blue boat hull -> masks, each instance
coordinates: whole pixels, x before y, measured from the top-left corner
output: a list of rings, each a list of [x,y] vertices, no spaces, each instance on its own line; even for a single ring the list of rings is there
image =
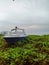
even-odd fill
[[[7,37],[3,38],[5,39],[7,43],[14,43],[18,41],[20,41],[26,39],[26,37]]]

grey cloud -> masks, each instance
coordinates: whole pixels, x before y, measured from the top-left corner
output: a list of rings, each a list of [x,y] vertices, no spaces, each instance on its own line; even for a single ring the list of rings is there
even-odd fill
[[[0,1],[0,30],[9,30],[9,28],[16,25],[26,25],[27,26],[28,25],[28,26],[36,25],[39,26],[39,28],[36,28],[34,29],[33,27],[29,30],[32,31],[32,32],[36,30],[37,33],[37,29],[38,31],[43,31],[44,30],[46,32],[46,31],[49,31],[48,27],[49,28],[49,0],[15,0],[14,2],[12,0],[2,0]],[[4,14],[2,15],[2,14]],[[32,30],[34,30],[32,31]],[[41,25],[41,26],[40,26]],[[28,32],[29,32],[29,31]]]

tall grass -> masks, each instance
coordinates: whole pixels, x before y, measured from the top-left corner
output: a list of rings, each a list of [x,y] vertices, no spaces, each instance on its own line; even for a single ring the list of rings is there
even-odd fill
[[[17,41],[14,45],[10,44],[12,45],[7,45],[9,44],[5,41],[7,40],[4,40],[3,36],[0,36],[0,65],[49,65],[49,35],[44,35],[40,36],[36,35],[29,35],[26,39],[22,41]]]

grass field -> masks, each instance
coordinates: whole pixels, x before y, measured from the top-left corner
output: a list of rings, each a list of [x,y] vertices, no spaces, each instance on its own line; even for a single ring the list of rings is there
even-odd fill
[[[9,46],[8,43],[4,40],[2,35],[0,35],[0,65],[49,65],[49,35],[41,35],[43,36],[35,35],[29,35],[25,40],[16,42],[14,45],[10,44]]]

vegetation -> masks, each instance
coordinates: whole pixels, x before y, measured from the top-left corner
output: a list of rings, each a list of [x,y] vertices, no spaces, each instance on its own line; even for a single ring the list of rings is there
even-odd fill
[[[15,44],[11,45],[13,44],[8,45],[8,43],[4,40],[2,35],[0,35],[0,65],[49,65],[49,35],[41,35],[43,36],[35,35],[29,35],[26,39],[22,41],[17,41]]]

